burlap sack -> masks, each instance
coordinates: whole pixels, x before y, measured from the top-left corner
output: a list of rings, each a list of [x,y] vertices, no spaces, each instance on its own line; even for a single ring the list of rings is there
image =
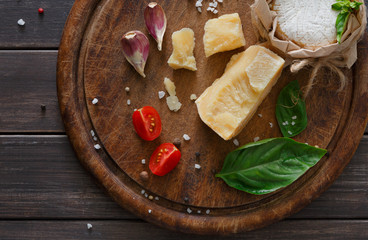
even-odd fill
[[[342,71],[339,69],[344,67],[351,68],[357,59],[357,44],[364,32],[367,24],[366,13],[366,8],[364,4],[361,5],[357,15],[352,14],[349,19],[346,31],[344,33],[341,40],[341,44],[335,43],[320,47],[314,50],[306,49],[299,46],[293,42],[280,39],[275,36],[275,32],[278,24],[277,16],[276,12],[270,10],[269,4],[271,4],[272,0],[255,0],[254,4],[251,6],[252,16],[252,23],[256,33],[260,42],[265,42],[278,50],[278,51],[286,60],[287,65],[291,65],[290,68],[292,72],[297,72],[304,67],[309,65],[314,68],[311,75],[308,85],[305,92],[305,96],[308,94],[315,78],[318,72],[321,67],[328,67],[339,75],[341,84],[341,90],[345,85],[346,80]],[[363,0],[359,0],[359,1],[364,3]]]

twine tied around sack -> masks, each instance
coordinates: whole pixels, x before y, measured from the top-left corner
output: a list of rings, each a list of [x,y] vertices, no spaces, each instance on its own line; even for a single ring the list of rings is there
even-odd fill
[[[307,84],[303,90],[303,97],[306,98],[313,86],[316,78],[321,68],[328,68],[339,76],[340,84],[339,92],[345,88],[346,84],[346,77],[344,73],[341,69],[342,66],[344,66],[344,57],[337,55],[332,56],[317,58],[311,58],[294,60],[290,66],[290,70],[292,73],[296,73],[308,66],[311,66],[313,69],[310,76]]]

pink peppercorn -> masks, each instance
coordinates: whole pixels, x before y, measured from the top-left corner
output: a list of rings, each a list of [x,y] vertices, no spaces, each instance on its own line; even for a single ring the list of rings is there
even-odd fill
[[[44,9],[43,8],[39,8],[38,11],[39,14],[43,14],[44,13]]]

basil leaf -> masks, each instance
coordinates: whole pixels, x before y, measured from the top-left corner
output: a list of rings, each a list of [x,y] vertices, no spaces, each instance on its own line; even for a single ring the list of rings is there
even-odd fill
[[[301,95],[301,92],[299,84],[297,80],[291,82],[281,91],[277,101],[276,110],[276,117],[281,131],[284,137],[292,137],[297,135],[303,131],[307,126],[308,122],[305,102]]]
[[[341,39],[346,27],[346,25],[348,21],[349,17],[351,13],[349,12],[343,11],[341,12],[340,12],[337,18],[336,23],[337,37],[337,41],[340,45],[341,42]]]
[[[222,178],[229,186],[248,193],[260,195],[267,194],[287,186],[292,183],[305,173],[309,169],[317,163],[327,152],[326,150],[313,147],[306,144],[299,143],[289,138],[275,138],[271,139],[266,139],[258,142],[247,144],[228,154],[225,160],[222,170],[215,176]]]
[[[332,9],[340,12],[338,16],[335,24],[337,32],[337,41],[340,45],[342,36],[346,28],[347,23],[350,15],[353,11],[353,10],[357,10],[360,8],[359,7],[364,3],[356,1],[352,2],[349,0],[336,0],[337,2],[332,5]]]
[[[342,8],[344,4],[345,3],[339,2],[334,4],[333,3],[332,8],[333,10],[340,11]]]

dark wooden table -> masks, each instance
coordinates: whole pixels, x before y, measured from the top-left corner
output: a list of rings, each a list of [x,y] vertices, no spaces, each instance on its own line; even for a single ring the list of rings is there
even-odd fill
[[[0,176],[0,239],[170,239],[219,239],[223,237],[208,237],[188,235],[174,233],[145,222],[120,207],[110,199],[89,173],[83,169],[70,146],[60,117],[56,92],[56,62],[59,42],[65,21],[74,0],[0,0]],[[299,213],[283,221],[257,231],[224,238],[233,239],[368,239],[368,136],[366,131],[354,158],[336,182],[319,198]],[[22,27],[18,26],[17,22],[21,17],[27,23]],[[37,11],[40,6],[46,12],[40,16]],[[87,229],[87,223],[92,224],[92,229]],[[47,106],[45,110],[41,109],[41,105]]]

